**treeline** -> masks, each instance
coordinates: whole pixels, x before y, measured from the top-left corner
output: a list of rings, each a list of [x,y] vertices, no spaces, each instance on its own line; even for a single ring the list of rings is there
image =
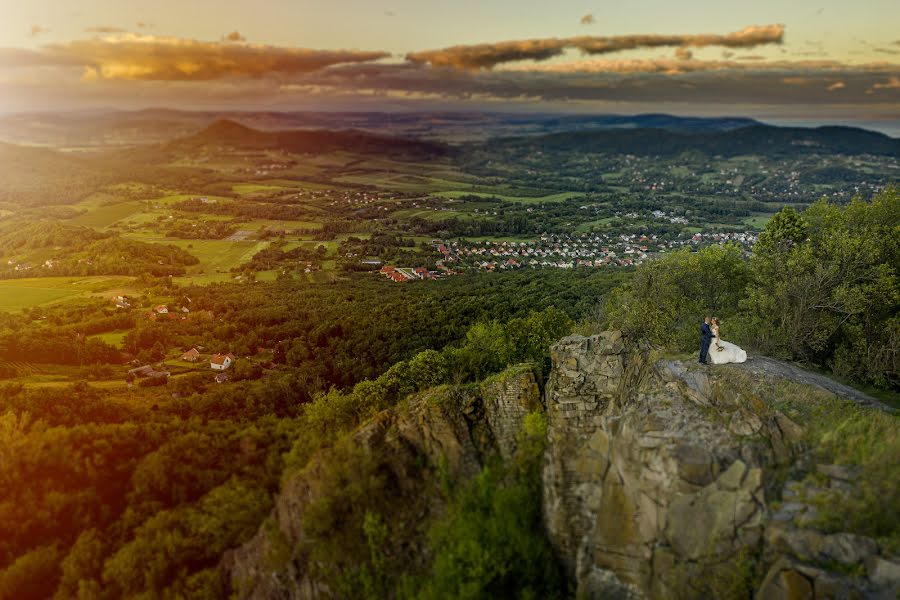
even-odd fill
[[[231,235],[238,229],[240,222],[235,220],[225,221],[217,221],[192,219],[193,220],[180,220],[166,230],[165,236],[183,239],[223,239]]]
[[[270,245],[256,253],[248,262],[232,268],[232,272],[249,271],[260,271],[278,268],[287,268],[296,269],[299,263],[303,263],[304,268],[307,263],[316,268],[320,267],[320,263],[325,254],[326,250],[324,246],[313,249],[303,246],[298,246],[287,250],[285,241],[274,241]]]
[[[239,217],[250,219],[289,220],[301,220],[305,218],[314,218],[320,215],[302,206],[283,204],[276,204],[255,202],[220,201],[213,203],[205,203],[195,198],[174,203],[171,207],[176,210],[188,212]]]
[[[624,279],[624,272],[586,270],[566,273],[554,271],[523,270],[494,277],[489,274],[474,274],[429,282],[423,285],[398,285],[375,275],[309,286],[305,283],[288,280],[248,285],[217,285],[186,289],[184,293],[192,298],[192,311],[209,311],[213,320],[189,319],[184,322],[153,324],[167,331],[166,347],[189,348],[196,344],[228,350],[240,356],[255,354],[259,347],[274,349],[275,362],[292,367],[305,382],[310,394],[333,385],[342,388],[376,376],[391,365],[423,349],[441,347],[463,336],[473,321],[513,318],[554,305],[574,318],[589,311],[601,297]]]
[[[72,305],[60,310],[53,318],[46,318],[44,311],[35,311],[25,316],[0,313],[0,361],[11,363],[24,362],[28,363],[74,365],[119,364],[122,360],[121,352],[104,341],[89,337],[99,333],[132,328],[135,322],[133,312],[112,312],[107,306],[92,302],[86,306]],[[10,369],[2,375],[9,377],[18,375],[14,370]]]
[[[171,244],[148,243],[99,232],[88,227],[77,226],[51,221],[25,222],[11,221],[0,227],[0,257],[5,258],[0,264],[0,278],[15,278],[41,276],[76,276],[99,275],[159,276],[184,274],[185,267],[198,264],[199,260],[188,252]]]
[[[629,283],[615,291],[607,306],[611,324],[657,343],[689,351],[696,348],[700,318],[711,311],[722,318],[722,335],[756,352],[818,365],[844,377],[885,388],[900,389],[900,235],[900,190],[891,187],[868,202],[857,199],[844,208],[821,200],[801,214],[787,207],[768,223],[749,261],[743,260],[739,249],[710,247],[694,254],[684,250],[642,265]]]
[[[104,237],[77,250],[60,248],[54,248],[50,265],[40,264],[30,264],[28,269],[17,268],[12,264],[0,264],[0,278],[16,278],[40,276],[79,276],[102,275],[151,276],[155,277],[183,275],[186,271],[186,267],[198,264],[199,260],[187,251],[170,244],[149,243],[118,237]]]
[[[60,247],[72,251],[81,251],[93,242],[109,237],[109,234],[105,234],[88,227],[72,225],[53,221],[9,221],[0,228],[0,251],[4,255],[29,250]]]

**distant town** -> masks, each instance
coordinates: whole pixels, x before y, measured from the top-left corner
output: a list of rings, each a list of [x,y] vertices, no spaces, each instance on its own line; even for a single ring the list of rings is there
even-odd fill
[[[434,271],[421,266],[409,267],[384,265],[379,272],[392,281],[399,283],[420,280],[434,280],[445,276],[473,270],[491,271],[525,268],[557,268],[561,269],[635,266],[658,255],[685,247],[698,247],[730,243],[743,247],[747,253],[759,237],[755,232],[695,233],[687,237],[668,238],[657,234],[617,234],[593,233],[547,234],[534,241],[433,241],[432,245],[441,256]]]

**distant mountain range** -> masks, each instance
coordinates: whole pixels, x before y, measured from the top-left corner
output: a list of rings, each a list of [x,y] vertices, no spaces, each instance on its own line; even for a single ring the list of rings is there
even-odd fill
[[[494,140],[483,145],[486,149],[503,150],[573,152],[671,156],[690,151],[712,156],[762,155],[777,156],[808,154],[844,154],[851,155],[868,154],[900,157],[900,140],[869,130],[847,127],[790,128],[757,124],[746,127],[704,131],[639,128],[568,132],[537,136],[524,136]]]
[[[673,116],[664,114],[608,115],[515,114],[476,112],[417,112],[395,113],[367,112],[300,112],[184,111],[165,109],[150,109],[138,111],[98,110],[68,113],[35,113],[0,116],[0,141],[73,148],[128,146],[162,142],[193,134],[221,119],[233,121],[254,129],[266,131],[301,129],[357,130],[384,135],[447,142],[481,141],[502,137],[596,130],[654,128],[685,132],[723,131],[762,124],[754,119],[735,117],[710,118]]]
[[[358,131],[303,130],[263,131],[250,128],[230,120],[218,120],[196,134],[171,141],[162,147],[166,153],[195,153],[202,149],[212,149],[225,147],[243,150],[278,150],[300,154],[319,154],[337,151],[347,151],[362,154],[373,154],[414,159],[425,159],[452,153],[453,149],[449,146],[426,141],[381,135]]]
[[[872,131],[847,127],[789,128],[764,125],[748,120],[751,124],[739,127],[740,119],[701,121],[658,115],[644,115],[639,117],[619,118],[617,122],[631,125],[617,128],[501,138],[464,145],[484,150],[523,149],[565,152],[616,153],[625,154],[671,156],[686,152],[698,152],[709,156],[828,154],[866,154],[900,156],[900,140]],[[340,150],[359,153],[423,159],[456,154],[459,147],[448,144],[374,134],[360,131],[298,130],[276,131],[260,131],[229,120],[219,120],[196,134],[169,142],[162,147],[168,153],[195,153],[202,149],[225,147],[247,150],[275,149],[293,153],[324,153]],[[637,123],[656,124],[659,128],[637,127]],[[660,127],[669,123],[672,127]]]
[[[541,152],[562,155],[569,153],[606,153],[674,157],[686,152],[711,156],[759,155],[773,157],[805,155],[878,155],[900,158],[900,139],[864,129],[834,126],[813,128],[778,127],[738,118],[714,119],[685,118],[662,115],[641,115],[630,117],[547,117],[543,120],[508,115],[491,117],[495,125],[502,121],[520,135],[457,143],[352,129],[311,129],[261,130],[233,120],[219,119],[164,141],[135,136],[144,143],[116,149],[101,145],[94,148],[105,152],[84,154],[0,142],[0,205],[64,204],[79,199],[104,184],[122,180],[156,180],[164,175],[167,181],[190,180],[191,169],[170,166],[184,156],[212,155],[223,149],[252,151],[278,150],[296,154],[319,154],[340,151],[420,162],[440,158],[453,158],[465,168],[488,161],[499,153],[523,154]],[[469,128],[477,117],[470,115],[429,115],[431,127],[450,127],[449,123],[463,123]],[[139,131],[166,115],[159,113],[142,113],[143,125],[134,127]],[[280,113],[254,113],[255,119],[275,123],[284,116]],[[175,111],[168,123],[180,123],[176,129],[186,128],[185,114]],[[407,130],[411,123],[423,126],[425,115],[406,115]],[[543,130],[558,128],[563,130],[544,134],[534,129],[538,122]],[[353,116],[357,121],[375,117]],[[315,118],[325,118],[320,112]]]

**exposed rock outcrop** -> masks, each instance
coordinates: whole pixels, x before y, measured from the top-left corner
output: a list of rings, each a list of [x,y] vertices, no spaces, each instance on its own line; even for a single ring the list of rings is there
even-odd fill
[[[840,394],[873,407],[879,403],[845,386],[777,361],[754,359],[742,365],[709,367],[653,358],[654,352],[626,341],[615,331],[590,337],[570,336],[552,347],[553,367],[545,396],[550,429],[544,469],[544,508],[549,536],[570,576],[576,581],[579,598],[658,598],[727,596],[756,579],[751,569],[768,569],[756,592],[759,598],[893,597],[898,584],[896,559],[879,555],[877,544],[869,538],[847,533],[825,535],[808,526],[815,508],[798,501],[773,510],[772,499],[790,498],[799,481],[783,482],[786,474],[801,477],[807,470],[803,426],[774,407],[785,386],[795,386],[813,402]],[[853,470],[835,465],[818,465],[818,469],[838,485],[852,486]],[[841,565],[837,572],[822,565]],[[844,574],[866,572],[866,578]]]
[[[872,539],[854,533],[817,529],[817,497],[853,492],[861,473],[853,466],[820,463],[807,444],[809,423],[784,400],[811,404],[832,402],[837,394],[873,410],[886,408],[862,393],[780,361],[753,357],[745,364],[710,367],[662,358],[652,349],[630,341],[615,331],[589,337],[567,336],[552,348],[553,368],[543,397],[529,365],[515,366],[475,387],[440,387],[418,394],[371,419],[351,435],[349,446],[367,457],[347,478],[363,479],[374,474],[381,484],[357,500],[390,522],[391,551],[401,571],[418,571],[429,562],[426,528],[444,510],[442,484],[466,482],[480,472],[489,457],[512,458],[526,414],[545,409],[548,422],[542,497],[547,534],[580,598],[745,598],[752,593],[757,599],[894,598],[900,590],[900,562]],[[348,595],[328,587],[327,569],[357,566],[365,557],[342,556],[347,546],[337,545],[338,556],[316,563],[309,541],[320,524],[310,521],[310,508],[346,483],[334,484],[333,465],[348,461],[333,449],[321,452],[284,482],[270,519],[253,540],[226,556],[222,569],[237,598],[311,598]],[[339,520],[329,525],[338,537],[347,525]]]
[[[426,564],[425,532],[433,517],[442,512],[444,500],[440,488],[442,478],[458,483],[474,478],[491,455],[512,456],[526,413],[542,409],[539,389],[530,365],[519,365],[487,380],[477,390],[442,387],[426,391],[378,414],[352,434],[350,444],[370,463],[350,475],[359,479],[373,473],[383,482],[364,501],[391,523],[391,543],[407,569]],[[328,451],[318,454],[305,469],[289,477],[283,484],[270,519],[250,542],[228,554],[222,564],[227,583],[238,597],[258,599],[331,597],[333,591],[328,588],[320,565],[313,564],[305,547],[310,538],[309,529],[319,524],[309,522],[309,507],[330,493],[327,488],[329,466],[338,461],[348,462],[346,457]],[[345,524],[336,523],[336,536]]]

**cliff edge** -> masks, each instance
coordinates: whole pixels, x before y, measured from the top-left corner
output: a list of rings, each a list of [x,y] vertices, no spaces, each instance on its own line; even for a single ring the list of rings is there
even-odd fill
[[[866,410],[881,412],[887,408],[856,390],[779,361],[754,357],[745,364],[708,367],[660,358],[650,349],[628,341],[615,331],[589,337],[569,336],[552,348],[553,367],[545,397],[549,425],[543,477],[544,510],[548,534],[570,578],[576,582],[578,598],[641,598],[746,597],[749,589],[759,598],[895,597],[900,583],[900,562],[872,538],[850,532],[820,530],[818,523],[818,501],[830,494],[853,494],[857,470],[847,465],[823,464],[810,446],[805,406],[827,405],[842,396]]]

